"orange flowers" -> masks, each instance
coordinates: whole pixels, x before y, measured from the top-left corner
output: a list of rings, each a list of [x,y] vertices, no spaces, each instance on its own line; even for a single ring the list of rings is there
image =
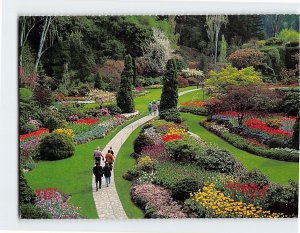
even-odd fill
[[[180,105],[185,106],[200,108],[205,108],[204,103],[203,101],[187,101],[189,102],[185,102]]]

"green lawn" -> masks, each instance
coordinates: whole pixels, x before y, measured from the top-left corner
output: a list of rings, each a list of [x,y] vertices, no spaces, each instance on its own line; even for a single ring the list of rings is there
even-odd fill
[[[134,167],[136,161],[129,155],[134,151],[133,146],[133,142],[137,137],[142,127],[139,127],[132,133],[124,143],[121,148],[119,152],[115,163],[114,176],[116,188],[121,202],[124,209],[129,219],[138,218],[144,218],[144,214],[142,210],[137,207],[131,200],[129,191],[132,184],[133,183],[122,178],[122,175],[129,169]]]
[[[67,159],[55,161],[43,161],[38,163],[37,168],[30,172],[25,174],[25,176],[30,186],[33,190],[43,188],[56,188],[72,196],[69,202],[77,206],[81,207],[81,214],[88,218],[97,218],[96,210],[92,194],[92,168],[94,165],[94,161],[92,155],[94,150],[98,145],[102,148],[124,127],[134,121],[142,117],[141,115],[128,121],[127,122],[111,131],[105,138],[96,140],[76,146],[75,155]]]
[[[179,105],[184,102],[190,101],[192,100],[199,101],[203,101],[207,96],[205,95],[203,90],[201,89],[197,90],[199,91],[195,91],[193,92],[187,93],[180,97],[178,103],[179,101]]]
[[[282,184],[287,184],[289,179],[294,180],[298,182],[298,174],[299,164],[295,162],[287,162],[270,159],[264,158],[247,152],[239,149],[235,147],[230,144],[204,128],[197,123],[207,118],[203,116],[198,116],[187,113],[181,113],[183,118],[187,119],[185,123],[188,125],[190,131],[200,136],[204,140],[210,143],[216,144],[218,147],[226,149],[236,157],[240,161],[245,165],[247,169],[252,170],[250,169],[256,168],[260,170],[269,177],[271,181]]]

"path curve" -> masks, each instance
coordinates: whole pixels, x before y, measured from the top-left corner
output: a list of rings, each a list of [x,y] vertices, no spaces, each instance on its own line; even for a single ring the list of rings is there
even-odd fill
[[[112,172],[110,187],[106,187],[105,182],[105,177],[102,178],[102,188],[96,192],[94,176],[92,176],[92,180],[93,196],[97,212],[99,219],[128,219],[128,218],[123,208],[116,189],[114,179],[114,172]],[[101,148],[104,155],[108,150],[110,146],[112,146],[116,157],[122,145],[134,130],[143,124],[149,121],[156,116],[148,115],[128,125],[118,132],[105,147],[104,149]],[[200,89],[194,89],[185,91],[177,93],[179,96],[183,95],[187,93],[195,91]],[[103,166],[103,160],[101,165]]]

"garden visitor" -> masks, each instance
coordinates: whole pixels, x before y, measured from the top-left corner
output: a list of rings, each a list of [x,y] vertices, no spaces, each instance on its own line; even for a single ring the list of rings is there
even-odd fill
[[[156,103],[153,103],[152,106],[152,111],[155,116],[157,113],[158,108]]]
[[[105,177],[106,183],[106,187],[108,187],[110,183],[111,172],[112,168],[107,161],[106,163],[105,161],[105,166],[103,168],[103,172]]]
[[[100,162],[101,156],[104,162],[104,158],[101,151],[100,152],[100,147],[98,146],[94,152],[94,156],[93,154],[95,161],[96,162],[100,163]]]
[[[157,111],[159,111],[160,105],[160,100],[158,100],[156,104],[157,104]]]
[[[109,148],[108,153],[112,153],[110,154],[114,155],[114,150],[113,152],[112,147],[110,147],[110,150]]]
[[[149,115],[152,115],[152,103],[150,102],[149,101],[148,108]]]
[[[98,186],[100,190],[101,188],[101,186],[103,173],[102,165],[101,167],[99,162],[96,162],[94,167],[93,168],[93,173],[95,177],[96,189],[97,192],[98,190]],[[99,182],[99,187],[98,185]]]
[[[112,168],[113,163],[115,159],[114,155],[111,153],[110,154],[110,150],[108,150],[108,152],[105,156],[105,160],[106,158],[105,162],[107,162]]]

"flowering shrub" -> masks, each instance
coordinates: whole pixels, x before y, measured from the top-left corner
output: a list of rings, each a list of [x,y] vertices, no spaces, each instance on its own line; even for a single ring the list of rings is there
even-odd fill
[[[38,199],[36,203],[36,206],[41,209],[48,213],[53,219],[77,219],[81,218],[79,213],[80,209],[79,207],[74,206],[67,203],[67,199],[68,197],[64,194],[63,194],[56,189],[54,188],[49,188],[47,189],[40,189],[35,191],[36,194]]]
[[[73,123],[78,124],[87,124],[92,125],[97,123],[101,120],[98,119],[90,118],[86,118],[84,119],[80,119]]]
[[[37,121],[39,120],[29,119],[28,123],[31,124],[35,125],[35,126],[37,130],[42,126],[41,122]]]
[[[132,187],[131,192],[132,199],[145,210],[145,216],[155,218],[186,218],[187,214],[182,211],[183,206],[178,203],[172,199],[170,191],[160,186],[152,184],[143,184],[137,185]]]
[[[53,131],[53,132],[65,134],[66,135],[73,138],[74,136],[74,131],[72,129],[68,128],[60,128]]]
[[[171,159],[170,156],[167,151],[163,142],[159,142],[159,143],[152,145],[144,146],[142,149],[141,154],[149,156],[149,157],[161,162],[163,161],[167,161]]]
[[[155,170],[154,169],[154,167],[156,163],[156,160],[151,158],[150,156],[144,156],[142,157],[138,160],[137,167],[139,169],[147,172]]]
[[[109,108],[101,108],[100,110],[100,114],[103,116],[109,116],[110,114],[109,110],[107,109]]]
[[[49,133],[49,130],[45,128],[40,128],[40,129],[34,132],[26,134],[20,135],[19,139],[21,140],[19,141],[24,141],[26,139],[33,137],[37,137],[46,133]]]
[[[150,184],[154,182],[156,176],[156,172],[153,171],[149,173],[149,172],[142,171],[140,175],[138,180],[140,184]]]
[[[105,91],[96,89],[92,90],[87,94],[87,96],[89,100],[93,100],[97,103],[101,104],[105,102],[111,102],[115,100],[116,98],[115,94],[110,92]]]
[[[211,183],[205,183],[203,188],[197,192],[191,194],[191,198],[185,202],[190,206],[191,210],[196,210],[201,217],[228,217],[259,218],[279,218],[286,217],[281,213],[271,213],[270,211],[266,211],[259,207],[239,201],[236,201],[228,196],[225,195],[221,192],[215,189],[215,184]]]
[[[68,117],[68,120],[72,122],[78,121],[79,119],[78,115],[74,114],[76,115],[72,115]]]

